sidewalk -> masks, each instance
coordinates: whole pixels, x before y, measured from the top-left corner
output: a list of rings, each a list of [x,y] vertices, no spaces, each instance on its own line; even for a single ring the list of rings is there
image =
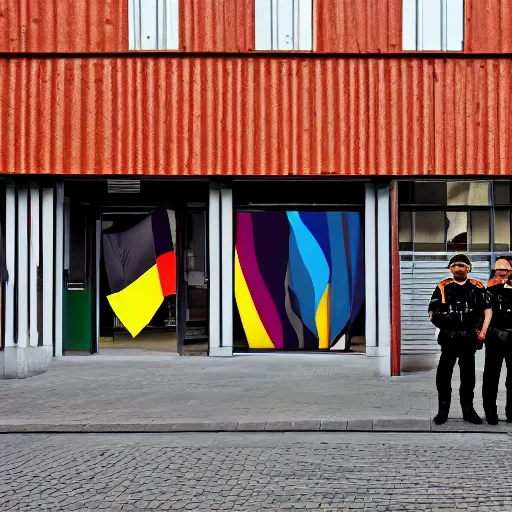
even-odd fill
[[[243,355],[230,358],[183,357],[141,352],[137,354],[104,351],[100,356],[65,357],[53,361],[47,373],[24,380],[0,380],[0,432],[53,431],[120,431],[281,430],[370,430],[512,431],[512,426],[500,421],[499,427],[475,426],[462,422],[458,396],[458,366],[454,373],[454,398],[450,421],[440,428],[431,425],[431,418],[437,407],[435,387],[435,371],[408,374],[393,378],[379,376],[375,360],[358,354],[293,354]],[[481,402],[482,353],[479,353],[475,407],[479,413],[483,413]],[[503,377],[500,385],[499,412],[503,416],[505,395]]]

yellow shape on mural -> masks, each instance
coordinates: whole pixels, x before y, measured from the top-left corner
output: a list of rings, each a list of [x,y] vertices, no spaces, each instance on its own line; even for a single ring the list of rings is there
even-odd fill
[[[157,265],[154,265],[137,279],[119,292],[106,296],[114,312],[124,326],[134,338],[141,332],[144,327],[148,325],[163,302],[164,298],[163,294]]]
[[[261,320],[256,308],[245,279],[239,260],[237,251],[235,249],[235,273],[234,277],[235,289],[235,297],[241,319],[248,342],[250,348],[257,349],[273,349],[275,348]]]
[[[315,317],[315,323],[316,323],[319,341],[319,349],[329,349],[330,321],[330,284],[328,283],[319,304]]]

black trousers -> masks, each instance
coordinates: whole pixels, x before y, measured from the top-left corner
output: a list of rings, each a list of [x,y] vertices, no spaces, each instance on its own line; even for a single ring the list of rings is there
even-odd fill
[[[512,368],[512,334],[505,335],[501,330],[502,336],[498,336],[496,331],[492,330],[489,334],[489,338],[486,344],[485,365],[483,379],[482,393],[484,409],[492,409],[496,407],[499,383],[503,362],[505,361],[507,368],[507,376],[505,384],[507,392],[507,401],[506,412],[507,416],[512,416],[512,380],[511,376]]]
[[[459,392],[461,407],[472,407],[473,405],[475,382],[475,369],[476,335],[464,333],[448,333],[442,330],[439,335],[439,342],[441,346],[441,355],[437,369],[436,382],[439,400],[441,402],[450,402],[452,393],[451,381],[454,367],[457,361],[460,369],[460,387]]]

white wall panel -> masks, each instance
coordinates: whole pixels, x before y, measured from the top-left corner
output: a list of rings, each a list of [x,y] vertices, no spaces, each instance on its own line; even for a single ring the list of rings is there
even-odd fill
[[[128,16],[129,26],[129,50],[174,50],[179,48],[179,0],[129,0]]]
[[[255,0],[255,10],[256,50],[313,50],[313,0]]]
[[[402,7],[402,50],[435,51],[462,51],[464,35],[464,0],[403,0]]]
[[[6,265],[9,276],[6,286],[5,293],[5,347],[11,347],[15,345],[14,332],[15,291],[16,275],[16,195],[15,186],[11,183],[6,184],[6,192],[5,251]]]
[[[30,346],[37,346],[39,341],[38,318],[38,288],[37,284],[38,278],[40,239],[40,205],[39,188],[38,184],[31,184],[30,189],[30,281],[29,285],[30,293],[30,324],[29,328],[30,336]]]

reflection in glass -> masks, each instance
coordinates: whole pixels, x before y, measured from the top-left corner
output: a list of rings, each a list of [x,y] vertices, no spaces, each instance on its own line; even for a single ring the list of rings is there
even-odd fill
[[[505,182],[496,182],[495,184],[494,193],[495,205],[510,205],[510,184]]]
[[[509,252],[511,244],[510,243],[510,210],[497,210],[495,213],[494,240],[494,250],[498,252]]]
[[[452,181],[447,183],[447,204],[454,206],[489,206],[489,182],[482,181],[482,182]]]
[[[447,236],[446,234],[447,244],[447,251],[467,251],[467,212],[447,212],[446,215],[448,221]]]
[[[447,182],[432,182],[420,181],[414,183],[414,203],[417,204],[446,205],[447,199]]]
[[[433,212],[415,212],[414,246],[414,251],[445,251],[445,237],[446,229],[445,216],[444,212],[438,211]]]
[[[487,211],[473,211],[471,214],[471,237],[470,250],[477,252],[490,251],[490,213]]]
[[[412,251],[412,212],[401,212],[399,216],[399,250],[404,251]]]

